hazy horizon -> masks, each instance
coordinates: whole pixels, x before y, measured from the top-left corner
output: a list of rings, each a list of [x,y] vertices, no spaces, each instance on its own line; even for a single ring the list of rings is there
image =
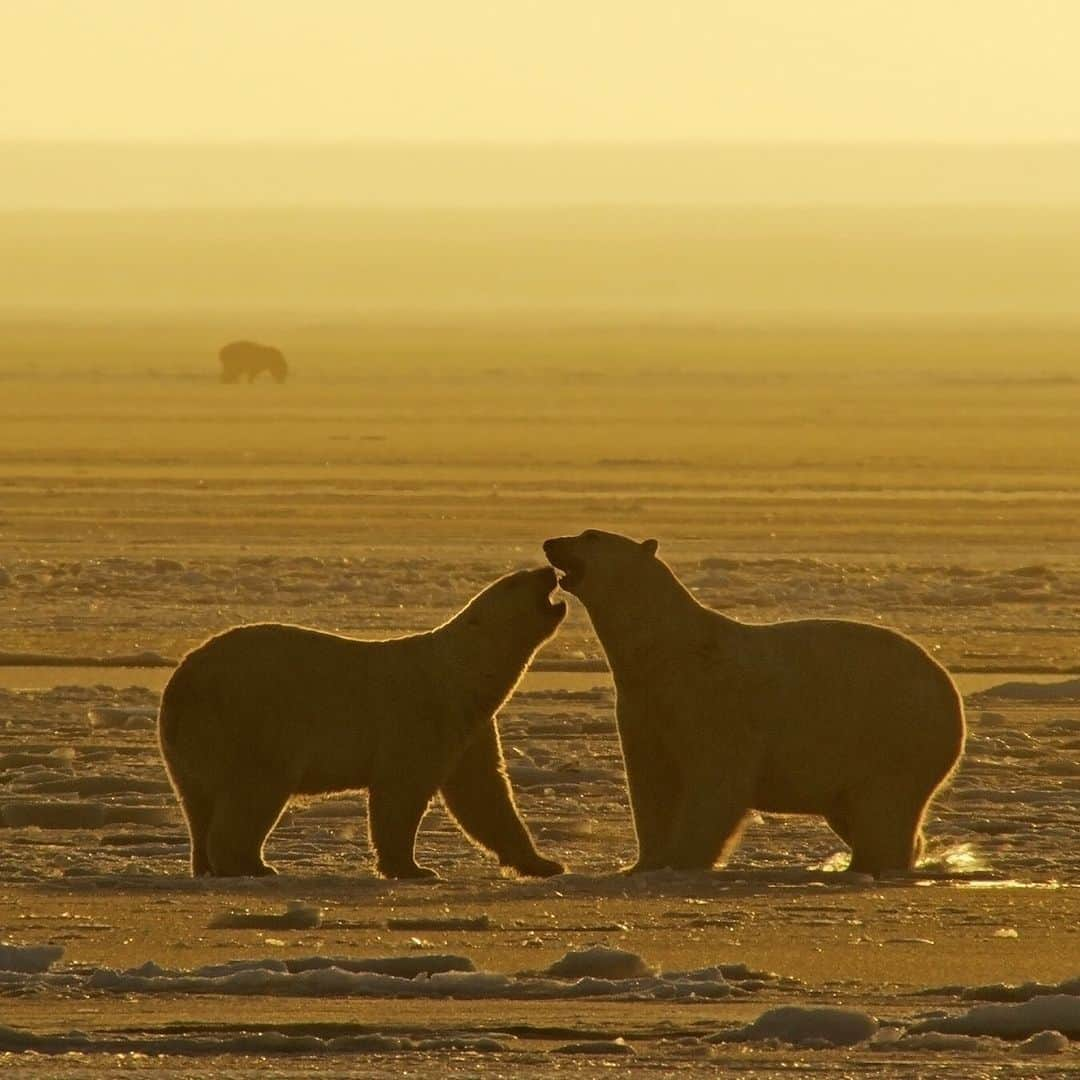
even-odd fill
[[[765,204],[769,205],[1072,204],[1080,202],[1080,143],[995,144],[630,141],[499,142],[376,140],[86,141],[0,140],[5,181],[0,190],[0,209],[92,209],[213,206],[429,206]]]

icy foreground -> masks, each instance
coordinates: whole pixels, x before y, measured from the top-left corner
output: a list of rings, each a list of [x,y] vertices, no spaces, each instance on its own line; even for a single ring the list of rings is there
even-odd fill
[[[750,997],[764,990],[801,994],[808,990],[795,980],[734,965],[621,979],[604,977],[614,966],[649,971],[646,960],[625,950],[594,946],[565,954],[543,974],[505,975],[475,970],[467,958],[439,956],[390,957],[367,960],[319,957],[238,961],[187,971],[165,969],[151,962],[127,971],[55,964],[34,948],[9,948],[1,954],[0,986],[8,994],[49,991],[86,994],[340,997],[550,1002],[588,999],[615,1002],[677,1001],[700,1004],[734,996]],[[704,1056],[723,1044],[787,1045],[808,1051],[860,1046],[875,1053],[956,1050],[1003,1055],[1076,1055],[1071,1040],[1080,1040],[1080,978],[1018,1004],[981,1005],[957,1015],[883,1025],[875,1015],[853,1008],[791,1004],[764,1010],[749,1024],[724,1026],[713,1034],[683,1036],[678,1044],[684,1053],[693,1046]],[[248,1054],[330,1055],[434,1051],[514,1052],[514,1034],[455,1034],[423,1038],[376,1033],[323,1036],[274,1030],[189,1034],[150,1032],[140,1035],[57,1031],[46,1033],[0,1025],[0,1052],[11,1054],[116,1054],[193,1055]],[[553,1046],[551,1052],[603,1056],[636,1052],[622,1037]],[[554,979],[558,971],[576,975]]]
[[[730,865],[708,874],[618,875],[634,849],[608,684],[591,673],[566,686],[532,683],[517,694],[502,720],[504,745],[519,804],[542,846],[559,851],[572,872],[541,883],[503,877],[435,806],[422,827],[418,852],[445,880],[425,886],[400,886],[372,876],[363,797],[343,796],[294,806],[275,830],[267,849],[282,878],[209,882],[188,876],[186,831],[158,759],[154,728],[157,694],[143,687],[73,686],[0,694],[5,740],[0,757],[0,885],[8,914],[0,929],[0,1063],[53,1062],[43,1076],[88,1075],[104,1055],[149,1055],[161,1065],[199,1058],[307,1062],[322,1075],[350,1075],[358,1054],[372,1076],[398,1054],[423,1063],[422,1071],[469,1072],[477,1060],[555,1068],[632,1058],[637,1069],[722,1068],[752,1056],[765,1076],[796,1059],[825,1074],[860,1061],[930,1076],[960,1074],[973,1060],[1014,1075],[1066,1076],[1080,1064],[1080,970],[1073,927],[1080,924],[1080,809],[1074,796],[1080,728],[1076,703],[1033,684],[1026,697],[981,694],[968,700],[971,734],[965,766],[930,814],[928,862],[914,877],[880,882],[844,872],[844,846],[817,820],[756,815]]]

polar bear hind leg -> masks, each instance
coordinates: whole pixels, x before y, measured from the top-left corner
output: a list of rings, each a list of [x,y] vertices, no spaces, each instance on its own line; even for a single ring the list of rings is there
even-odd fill
[[[215,802],[206,841],[206,851],[211,873],[215,876],[263,876],[275,874],[275,870],[264,862],[262,855],[263,844],[277,822],[289,799],[288,793],[270,789],[220,792]]]
[[[924,815],[931,793],[913,793],[909,791],[899,791],[883,786],[854,793],[843,808],[827,815],[828,823],[853,850],[848,870],[877,876],[892,871],[907,871],[913,869],[922,852],[923,844],[921,829]]]
[[[396,783],[372,784],[369,790],[368,809],[370,840],[376,854],[378,872],[387,878],[410,879],[431,879],[440,877],[435,870],[416,864],[414,853],[416,834],[434,791],[404,783],[400,781]]]
[[[731,786],[717,783],[714,770],[699,762],[695,764],[684,762],[683,771],[685,782],[672,830],[672,842],[668,853],[667,864],[676,869],[711,869],[719,859],[726,857],[737,845],[750,804],[743,792]]]
[[[210,826],[215,805],[210,797],[190,787],[182,788],[177,785],[177,792],[189,830],[191,874],[195,877],[209,875],[211,871],[207,845]]]

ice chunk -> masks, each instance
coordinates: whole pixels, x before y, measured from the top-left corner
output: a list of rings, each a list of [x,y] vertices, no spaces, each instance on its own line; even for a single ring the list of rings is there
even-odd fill
[[[311,929],[319,927],[322,923],[323,913],[321,909],[301,901],[289,901],[285,912],[277,914],[230,910],[215,916],[208,925],[211,929],[235,928],[280,930],[285,929]]]
[[[1080,677],[1053,683],[1040,683],[1017,681],[1007,682],[988,688],[980,693],[979,697],[987,697],[1031,701],[1050,701],[1080,699]]]
[[[912,1033],[933,1032],[972,1035],[986,1035],[1006,1039],[1025,1039],[1046,1030],[1055,1030],[1072,1039],[1080,1039],[1080,997],[1064,994],[1037,996],[1021,1004],[992,1004],[976,1006],[961,1016],[933,1018],[915,1025],[910,1029]]]
[[[570,951],[546,969],[545,974],[560,978],[574,979],[588,977],[613,980],[618,979],[630,979],[654,975],[656,968],[649,966],[641,956],[633,952],[597,945],[586,949]]]
[[[808,1046],[850,1046],[870,1040],[879,1028],[878,1020],[870,1014],[853,1009],[827,1006],[810,1007],[796,1006],[783,1006],[766,1011],[750,1024],[720,1032],[710,1037],[710,1042],[742,1042],[774,1039],[786,1043]]]
[[[66,747],[50,753],[13,752],[0,754],[0,772],[36,766],[48,769],[72,771],[75,754],[74,748]]]
[[[1059,1031],[1046,1030],[1032,1035],[1017,1047],[1018,1052],[1030,1054],[1048,1054],[1061,1053],[1067,1051],[1070,1045],[1070,1040]]]
[[[32,946],[20,946],[0,943],[0,971],[26,973],[40,973],[45,971],[64,954],[63,947],[54,945]]]
[[[1039,996],[1058,995],[1069,995],[1080,996],[1080,975],[1057,984],[1045,984],[1037,982],[1029,982],[1017,985],[1001,983],[984,985],[960,989],[960,996],[966,1000],[993,1002],[1023,1002]]]
[[[553,1053],[586,1055],[593,1056],[621,1055],[625,1056],[635,1054],[633,1048],[620,1037],[614,1040],[599,1040],[567,1044],[554,1048]]]
[[[95,706],[89,709],[87,715],[91,728],[113,730],[150,730],[156,726],[157,714],[155,709],[144,707],[129,707]]]
[[[944,1051],[979,1052],[987,1050],[994,1045],[986,1040],[969,1035],[932,1032],[928,1033],[907,1035],[900,1039],[886,1044],[875,1044],[875,1049]]]

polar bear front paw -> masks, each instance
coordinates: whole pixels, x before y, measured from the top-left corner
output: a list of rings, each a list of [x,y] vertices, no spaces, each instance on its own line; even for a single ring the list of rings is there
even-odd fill
[[[440,875],[434,869],[413,863],[409,864],[392,864],[380,863],[378,868],[379,872],[383,877],[400,880],[441,880]]]

